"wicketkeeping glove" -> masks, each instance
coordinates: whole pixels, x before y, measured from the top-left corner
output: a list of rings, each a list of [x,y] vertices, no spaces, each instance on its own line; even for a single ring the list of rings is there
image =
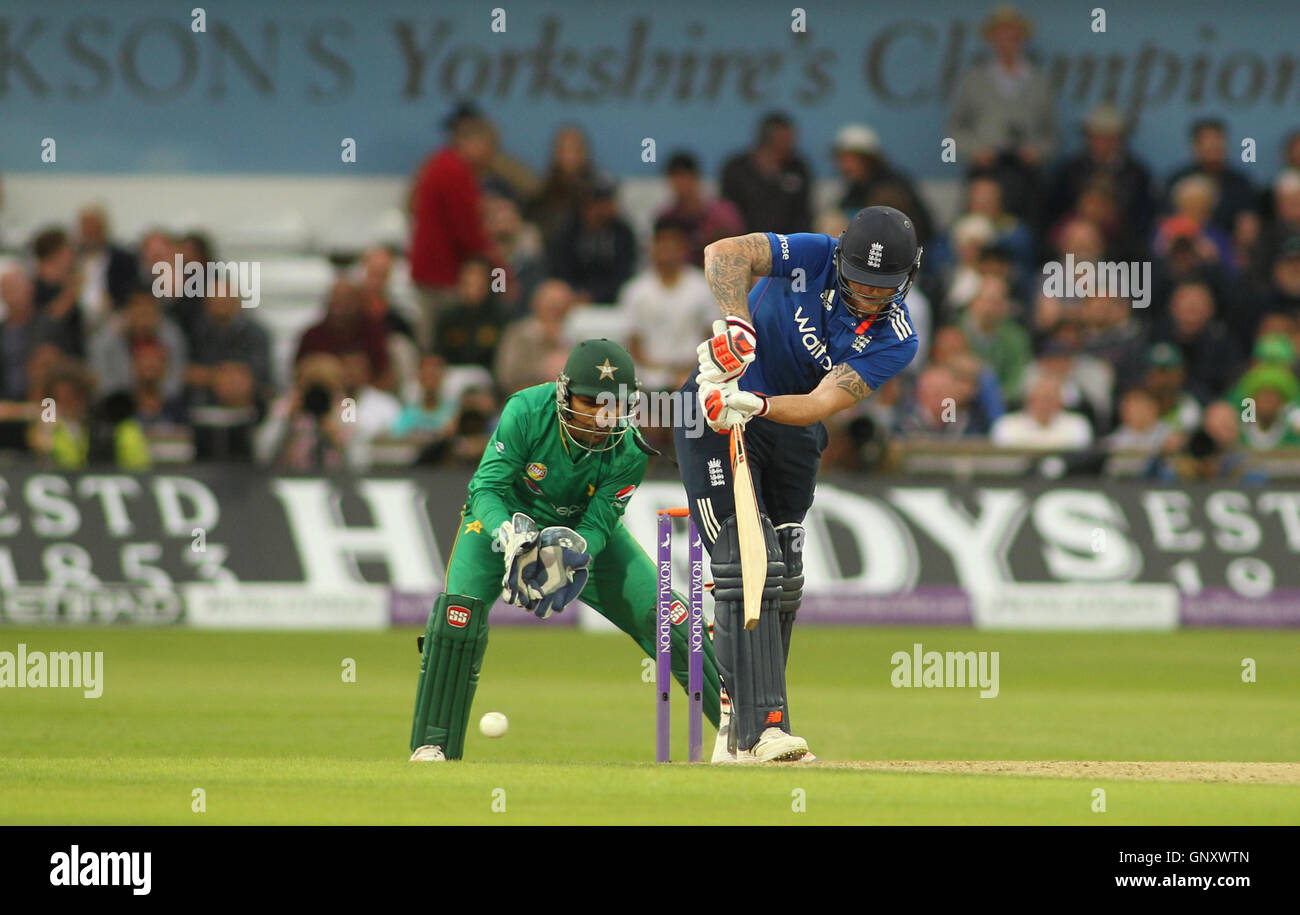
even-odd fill
[[[740,377],[755,357],[756,337],[754,329],[747,321],[735,316],[729,316],[726,321],[718,320],[713,323],[714,336],[697,347],[698,368],[697,381],[717,384]]]
[[[515,512],[510,521],[502,523],[497,532],[497,547],[505,554],[502,599],[506,602],[532,610],[542,595],[530,586],[525,579],[525,572],[537,561],[539,530],[535,521],[522,512]]]
[[[701,383],[699,390],[699,399],[709,427],[717,432],[724,433],[737,425],[744,426],[752,417],[764,415],[768,410],[768,400],[764,395],[740,390],[733,381],[720,384]]]
[[[540,620],[561,611],[580,594],[589,577],[588,567],[592,558],[586,551],[586,540],[567,527],[553,526],[543,529],[539,542],[537,560],[525,570],[524,576],[530,588],[542,596],[531,609]]]

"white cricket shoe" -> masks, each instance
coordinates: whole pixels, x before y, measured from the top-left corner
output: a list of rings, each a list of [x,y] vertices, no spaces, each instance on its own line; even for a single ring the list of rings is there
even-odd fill
[[[789,734],[777,727],[769,727],[762,734],[752,749],[753,756],[760,762],[798,761],[809,753],[807,742],[802,738]]]
[[[735,754],[727,753],[720,758],[715,755],[712,763],[723,765],[735,765],[754,764],[761,761],[754,755],[753,750],[738,750]]]
[[[410,762],[439,762],[446,761],[443,749],[439,746],[433,745],[425,745],[416,749],[410,758]]]

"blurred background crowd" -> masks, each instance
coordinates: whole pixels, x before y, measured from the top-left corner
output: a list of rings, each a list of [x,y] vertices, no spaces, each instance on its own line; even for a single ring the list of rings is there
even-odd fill
[[[1234,126],[1210,115],[1187,125],[1186,163],[1169,174],[1154,174],[1128,139],[1133,125],[1110,103],[1061,117],[1046,74],[1025,51],[1033,22],[1002,8],[982,24],[988,54],[960,75],[946,126],[963,179],[957,215],[946,220],[890,152],[890,124],[847,123],[833,136],[803,136],[794,116],[771,111],[716,175],[705,175],[690,149],[668,150],[658,159],[664,204],[653,213],[626,213],[617,180],[591,156],[587,133],[600,125],[559,124],[544,173],[538,175],[512,157],[510,129],[468,102],[446,116],[442,141],[412,172],[405,243],[331,252],[315,319],[285,341],[261,317],[274,300],[249,309],[236,297],[156,295],[154,265],[224,260],[205,232],[158,229],[119,239],[104,208],[88,203],[74,224],[43,226],[0,266],[0,451],[72,468],[103,462],[134,469],[169,460],[258,462],[286,470],[476,462],[505,397],[522,387],[554,379],[570,346],[583,336],[613,335],[629,346],[647,389],[671,390],[694,368],[695,348],[718,313],[701,270],[706,244],[749,231],[839,233],[859,207],[884,204],[911,214],[925,249],[921,277],[907,302],[922,345],[914,364],[856,410],[834,418],[826,464],[845,469],[891,469],[908,450],[971,448],[1071,453],[1085,469],[1118,452],[1135,458],[1132,473],[1248,480],[1261,474],[1250,456],[1300,444],[1300,129],[1287,136],[1280,171],[1264,175],[1242,159]],[[1066,260],[1150,264],[1150,288],[1138,296],[1045,292],[1043,263]],[[838,188],[829,205],[812,191],[826,177]]]

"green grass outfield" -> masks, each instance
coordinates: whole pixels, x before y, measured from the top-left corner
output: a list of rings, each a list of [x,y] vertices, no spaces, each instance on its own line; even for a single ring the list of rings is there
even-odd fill
[[[901,760],[1075,760],[1293,763],[1300,758],[1300,631],[1184,631],[1162,634],[996,633],[959,629],[804,629],[796,633],[790,673],[792,719],[823,764],[731,768],[654,764],[654,687],[642,679],[641,653],[624,637],[564,631],[494,629],[463,763],[408,765],[407,741],[418,661],[414,630],[367,633],[219,633],[184,630],[73,630],[0,628],[0,650],[104,651],[104,697],[88,701],[75,689],[0,689],[0,822],[11,824],[441,823],[920,824],[1300,824],[1300,789],[1293,766],[1264,767],[1292,773],[1272,782],[1202,780],[1220,767],[1202,766],[1184,780],[1123,779],[1084,770],[1071,777],[877,771],[838,763]],[[890,686],[891,655],[920,641],[927,650],[1000,651],[1000,696],[983,700],[972,689],[897,689]],[[508,714],[511,727],[505,738],[490,741],[477,733],[477,716],[492,709]],[[674,751],[685,755],[685,699],[674,694]],[[1241,682],[1242,659],[1256,659],[1258,683]],[[1106,813],[1092,812],[1094,788],[1106,789]],[[356,683],[342,682],[343,659],[356,660]],[[195,788],[205,792],[206,813],[191,811]]]

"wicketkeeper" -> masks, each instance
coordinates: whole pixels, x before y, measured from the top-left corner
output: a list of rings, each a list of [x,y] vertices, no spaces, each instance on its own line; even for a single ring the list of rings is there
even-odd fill
[[[488,640],[488,613],[498,596],[545,619],[579,598],[633,638],[646,654],[653,657],[657,598],[657,567],[622,523],[623,512],[645,473],[650,451],[631,422],[640,391],[631,357],[617,344],[601,338],[577,344],[557,380],[525,389],[510,397],[470,485],[447,570],[446,589],[436,601],[421,642],[422,655],[410,745],[412,762],[461,759],[472,702]],[[710,640],[704,639],[704,712],[716,727],[719,720],[719,679]],[[688,615],[671,632],[672,671],[684,690],[688,684]],[[686,605],[686,597],[674,591],[674,598]]]

